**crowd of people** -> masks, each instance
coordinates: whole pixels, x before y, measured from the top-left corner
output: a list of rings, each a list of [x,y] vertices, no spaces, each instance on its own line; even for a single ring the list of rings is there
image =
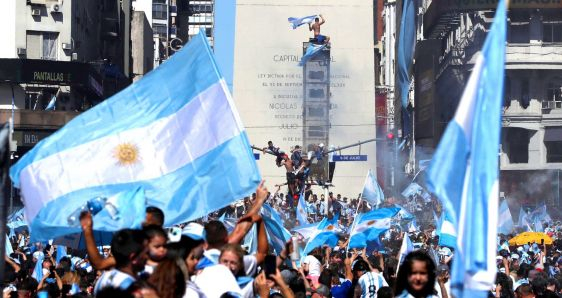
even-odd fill
[[[310,189],[306,191],[307,219],[311,224],[327,217],[338,217],[339,241],[335,246],[318,246],[306,255],[299,255],[293,241],[289,240],[280,251],[273,251],[260,210],[265,203],[278,210],[288,229],[305,224],[297,222],[294,216],[297,202],[293,196],[268,192],[262,183],[252,196],[220,210],[203,219],[166,229],[163,227],[165,215],[159,208],[148,207],[142,230],[125,229],[114,233],[110,246],[99,247],[96,243],[91,213],[82,213],[80,220],[86,245],[84,249],[64,248],[46,243],[30,243],[28,233],[24,230],[9,238],[14,252],[5,259],[4,297],[291,297],[394,297],[401,296],[451,298],[450,269],[454,258],[454,249],[439,245],[435,223],[425,223],[417,227],[395,224],[379,238],[374,246],[361,249],[348,249],[349,228],[356,214],[368,211],[371,207],[358,198],[349,199],[338,195],[315,194]],[[496,286],[489,291],[489,297],[562,297],[562,257],[562,225],[556,221],[544,230],[554,239],[552,245],[533,243],[511,247],[507,241],[515,235],[498,235],[498,249]],[[257,249],[249,254],[248,247],[242,245],[245,237],[254,226],[257,234]],[[409,237],[416,249],[401,259],[400,250],[404,237]],[[236,224],[230,232],[224,222],[219,218],[236,218]],[[395,199],[387,198],[386,204],[395,204]],[[421,208],[430,208],[431,202]]]

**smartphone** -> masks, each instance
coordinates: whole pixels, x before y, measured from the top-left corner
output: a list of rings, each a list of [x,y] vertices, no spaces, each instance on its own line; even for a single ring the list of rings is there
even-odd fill
[[[264,264],[264,269],[266,277],[268,277],[273,274],[276,274],[277,264],[276,266],[277,258],[275,255],[268,255],[265,257]]]

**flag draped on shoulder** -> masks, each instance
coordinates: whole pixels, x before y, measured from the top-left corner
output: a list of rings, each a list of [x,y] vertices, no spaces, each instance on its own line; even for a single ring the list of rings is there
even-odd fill
[[[371,170],[369,170],[367,174],[362,193],[362,198],[366,201],[373,206],[377,206],[384,202],[384,194],[381,188]]]
[[[298,28],[300,26],[305,24],[309,24],[314,22],[317,15],[309,15],[311,16],[300,17],[302,18],[289,17],[288,20],[289,24],[290,22],[291,27],[293,30]]]
[[[453,119],[449,124],[432,159],[428,174],[428,184],[432,192],[436,194],[452,217],[457,229],[457,242],[452,271],[451,288],[455,297],[488,297],[489,289],[493,287],[496,274],[496,245],[499,193],[498,186],[501,121],[504,79],[506,28],[506,2],[501,0],[498,4],[492,26],[488,33],[481,52],[477,54],[477,58]]]
[[[380,234],[391,228],[390,227],[392,218],[400,211],[400,207],[392,207],[388,208],[385,208],[373,210],[369,212],[358,215],[354,221],[350,233],[349,248],[359,248],[366,247],[369,241],[377,241]]]
[[[10,169],[10,176],[15,186],[21,189],[26,215],[32,233],[39,234],[49,231],[55,233],[53,227],[67,226],[67,215],[91,198],[106,197],[141,186],[145,189],[147,204],[162,209],[166,215],[166,226],[197,219],[253,192],[261,179],[245,131],[225,82],[220,74],[205,36],[201,33],[163,64],[130,86],[75,118],[54,134],[40,142]]]

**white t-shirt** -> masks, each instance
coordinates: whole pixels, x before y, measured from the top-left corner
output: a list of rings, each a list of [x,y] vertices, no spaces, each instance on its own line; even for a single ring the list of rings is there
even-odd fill
[[[320,276],[321,270],[321,264],[319,260],[315,257],[311,255],[309,255],[305,257],[303,261],[303,264],[308,264],[308,269],[310,277],[311,276]]]
[[[388,286],[388,284],[381,273],[372,272],[368,272],[359,277],[358,283],[361,287],[362,293],[360,298],[377,298],[377,292],[381,287]]]

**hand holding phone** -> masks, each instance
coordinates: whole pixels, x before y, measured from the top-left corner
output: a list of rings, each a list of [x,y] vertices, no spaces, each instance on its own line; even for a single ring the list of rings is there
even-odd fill
[[[269,278],[270,275],[275,274],[276,274],[277,266],[277,259],[275,255],[268,255],[265,257],[264,264],[264,269],[266,277]]]

